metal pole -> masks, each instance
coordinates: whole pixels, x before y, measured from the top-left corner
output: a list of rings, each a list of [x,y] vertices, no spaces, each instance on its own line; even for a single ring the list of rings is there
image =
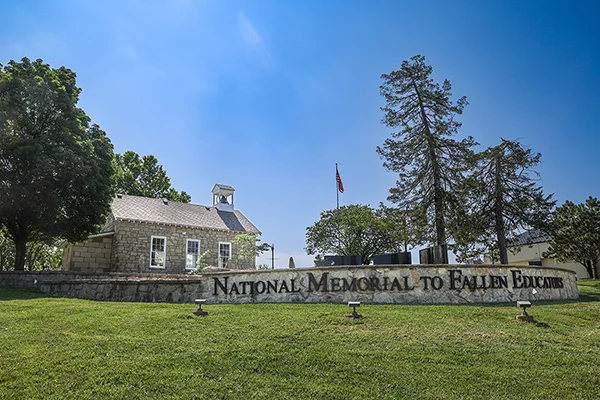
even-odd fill
[[[337,179],[337,178],[339,174],[338,167],[338,163],[336,163],[336,200],[337,222],[338,228],[337,226],[338,244],[338,250],[341,250],[341,238],[340,234],[341,216],[339,212],[339,185]]]
[[[274,244],[271,244],[271,249],[272,255],[271,259],[272,263],[272,268],[274,271]]]

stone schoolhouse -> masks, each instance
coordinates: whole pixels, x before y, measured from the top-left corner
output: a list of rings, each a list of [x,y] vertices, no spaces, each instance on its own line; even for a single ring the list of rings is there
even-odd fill
[[[117,194],[111,205],[111,211],[106,223],[99,234],[93,235],[85,242],[67,245],[63,251],[62,270],[89,272],[151,272],[175,274],[183,274],[195,268],[199,258],[208,265],[222,268],[241,269],[255,269],[255,257],[245,260],[238,256],[237,246],[233,241],[238,234],[245,233],[259,235],[260,231],[239,211],[234,209],[233,196],[235,190],[231,186],[216,184],[213,189],[213,203],[211,207],[200,205],[175,202],[167,200]]]

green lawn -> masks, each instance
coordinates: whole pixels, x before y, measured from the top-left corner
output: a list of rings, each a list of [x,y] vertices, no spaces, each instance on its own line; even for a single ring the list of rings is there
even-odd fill
[[[250,305],[211,305],[204,307],[211,314],[204,318],[193,317],[194,305],[95,302],[83,300],[50,298],[25,289],[0,288],[0,398],[30,399],[169,398],[196,399],[440,399],[600,399],[600,281],[580,281],[581,300],[577,302],[535,304],[530,313],[536,317],[537,325],[514,321],[519,310],[513,305],[429,306],[376,305],[364,304],[359,310],[366,318],[355,320],[343,317],[350,310],[344,305],[272,304]]]

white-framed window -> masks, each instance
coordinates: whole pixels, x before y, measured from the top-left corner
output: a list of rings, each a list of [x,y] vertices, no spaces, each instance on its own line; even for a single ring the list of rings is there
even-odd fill
[[[200,241],[193,239],[186,239],[186,269],[190,270],[196,268],[196,264],[200,255]]]
[[[158,236],[151,236],[151,241],[150,264],[150,268],[165,268],[166,258],[166,237]]]
[[[231,258],[231,243],[229,242],[219,242],[219,250],[218,267],[223,268],[227,268],[230,260]]]

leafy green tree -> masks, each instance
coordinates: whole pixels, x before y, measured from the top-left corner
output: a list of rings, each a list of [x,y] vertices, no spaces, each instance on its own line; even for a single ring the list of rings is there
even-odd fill
[[[470,201],[466,202],[454,222],[453,230],[456,243],[455,247],[461,254],[462,258],[472,257],[492,249],[497,254],[501,264],[508,264],[508,249],[514,236],[518,229],[546,229],[554,202],[551,195],[544,196],[541,186],[537,186],[535,181],[538,175],[533,169],[540,161],[541,153],[533,154],[530,149],[524,149],[519,142],[502,139],[501,143],[478,154],[478,166],[460,189],[468,193]]]
[[[390,221],[377,215],[377,211],[366,205],[349,205],[337,209],[322,211],[320,220],[306,229],[306,250],[309,255],[320,253],[332,253],[342,255],[361,255],[363,264],[369,264],[374,255],[390,251],[397,251],[399,246],[398,235],[391,228]]]
[[[58,247],[55,241],[46,242],[32,241],[33,242],[28,242],[26,252],[25,268],[30,271],[39,270],[55,270],[60,268],[62,259],[62,248]]]
[[[266,243],[260,243],[260,238],[253,234],[247,233],[237,235],[232,242],[238,246],[238,250],[239,258],[244,261],[250,264],[252,263],[252,259],[258,256],[264,252],[270,249],[270,245]]]
[[[552,237],[549,249],[543,256],[556,258],[559,262],[568,262],[575,261],[580,263],[587,269],[589,276],[595,279],[599,279],[600,247],[600,202],[597,198],[589,197],[585,203],[577,204],[567,201],[555,210],[554,217],[550,230]]]
[[[158,162],[157,158],[152,155],[146,155],[140,158],[138,154],[132,151],[128,151],[123,154],[115,154],[113,163],[114,171],[114,183],[116,192],[124,194],[154,198],[165,198],[174,201],[188,203],[191,201],[191,196],[184,191],[179,192],[172,188],[170,180],[162,166]]]
[[[427,222],[425,212],[421,209],[413,210],[390,207],[380,204],[380,208],[377,210],[377,214],[387,225],[387,230],[394,236],[394,240],[398,245],[397,252],[408,252],[411,247],[424,244],[427,240],[425,233]]]
[[[476,144],[471,136],[459,141],[453,139],[462,125],[454,119],[457,114],[461,114],[467,102],[466,97],[461,97],[454,103],[451,99],[451,83],[446,79],[441,86],[431,79],[432,67],[426,64],[423,56],[418,55],[402,62],[401,69],[381,76],[384,82],[379,88],[386,101],[386,106],[381,109],[386,113],[382,122],[390,128],[399,129],[391,135],[377,151],[384,160],[384,167],[400,175],[395,187],[390,189],[388,200],[403,208],[425,210],[429,223],[426,233],[438,246],[447,243],[447,217],[451,215],[453,206],[460,202],[455,189],[463,179],[463,173],[469,169],[473,154],[471,148]]]
[[[27,243],[26,250],[25,265],[24,269],[31,271],[36,270],[55,270],[60,268],[62,259],[62,250],[54,240],[48,243],[37,241],[31,241]],[[14,268],[15,258],[15,244],[9,236],[5,228],[0,226],[0,270],[10,270]]]
[[[33,241],[46,242],[58,237],[73,241],[83,240],[91,233],[95,233],[105,219],[113,193],[111,180],[113,151],[110,141],[98,125],[92,124],[83,110],[77,107],[78,98],[81,91],[76,85],[76,73],[64,67],[53,69],[41,60],[31,61],[24,57],[20,62],[11,61],[5,66],[0,66],[0,225],[4,226],[15,245],[15,270],[24,270],[27,243]]]

